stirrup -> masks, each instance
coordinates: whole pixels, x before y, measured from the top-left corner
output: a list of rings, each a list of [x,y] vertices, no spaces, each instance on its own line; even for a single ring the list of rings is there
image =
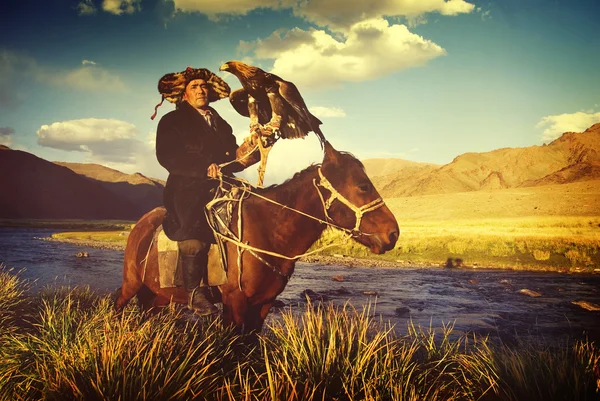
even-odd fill
[[[218,313],[220,311],[216,306],[206,299],[205,295],[201,292],[200,287],[195,287],[192,291],[188,293],[188,309],[201,316],[211,316]]]

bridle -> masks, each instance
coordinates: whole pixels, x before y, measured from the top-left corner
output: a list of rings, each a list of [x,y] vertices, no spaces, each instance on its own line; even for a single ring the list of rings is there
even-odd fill
[[[337,200],[348,207],[355,213],[356,220],[355,227],[350,231],[355,234],[365,235],[359,229],[363,215],[367,213],[375,210],[385,205],[384,200],[380,197],[366,204],[359,207],[356,206],[336,190],[327,178],[322,173],[321,167],[318,168],[319,180],[318,184],[314,178],[313,183],[318,193],[322,203],[325,216],[331,224],[333,221],[328,212],[335,200]],[[329,198],[326,201],[319,187],[322,187],[330,192]],[[348,229],[344,229],[345,232]]]
[[[312,180],[321,201],[326,220],[314,216],[275,201],[253,191],[247,181],[233,177],[227,177],[243,184],[235,188],[242,189],[238,197],[224,196],[215,198],[206,205],[207,219],[216,237],[235,244],[238,250],[238,259],[239,275],[238,282],[241,290],[242,261],[241,257],[243,252],[247,250],[256,258],[286,280],[289,279],[289,275],[281,272],[279,268],[263,258],[258,254],[268,255],[283,259],[293,260],[316,253],[339,244],[330,244],[314,250],[298,255],[290,256],[254,247],[242,239],[242,203],[248,196],[252,195],[314,220],[342,231],[347,234],[346,240],[359,236],[366,236],[371,234],[361,232],[359,228],[364,215],[385,205],[381,197],[359,207],[355,205],[337,191],[321,171],[321,167],[318,167],[318,178]],[[238,202],[238,236],[223,223],[227,233],[223,234],[210,224],[211,220],[208,216],[208,211],[221,201]],[[356,222],[353,229],[349,229],[336,224],[328,212],[336,199],[353,211],[356,217]],[[330,192],[329,199],[325,199],[319,186]],[[219,178],[223,189],[224,175],[220,174]]]

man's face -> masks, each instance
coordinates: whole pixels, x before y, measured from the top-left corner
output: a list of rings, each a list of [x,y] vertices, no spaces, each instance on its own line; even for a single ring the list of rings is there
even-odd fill
[[[201,79],[196,79],[189,82],[184,93],[183,100],[185,100],[192,106],[197,109],[202,109],[207,107],[209,102],[208,99],[209,89],[208,85],[205,80]]]

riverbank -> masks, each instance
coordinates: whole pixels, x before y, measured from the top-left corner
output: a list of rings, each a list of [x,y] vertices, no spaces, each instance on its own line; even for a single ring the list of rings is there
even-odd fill
[[[126,246],[126,240],[123,242],[113,242],[98,240],[87,239],[85,240],[82,239],[47,237],[34,238],[34,239],[51,242],[67,243],[83,247],[89,247],[101,249],[106,249],[124,251]]]
[[[421,260],[415,261],[407,259],[396,259],[392,260],[384,256],[370,255],[366,257],[358,257],[342,253],[328,254],[323,253],[307,256],[300,258],[301,262],[323,265],[338,265],[350,267],[394,268],[401,267],[430,268],[457,268],[490,269],[544,271],[563,273],[591,273],[600,274],[600,268],[590,268],[571,266],[558,268],[550,266],[532,264],[523,266],[513,267],[502,264],[487,263],[483,265],[477,262],[465,263],[461,258],[450,258],[438,260]],[[127,232],[121,231],[117,232],[74,232],[54,233],[51,237],[37,238],[45,241],[69,243],[79,246],[124,251],[126,246],[127,238]]]

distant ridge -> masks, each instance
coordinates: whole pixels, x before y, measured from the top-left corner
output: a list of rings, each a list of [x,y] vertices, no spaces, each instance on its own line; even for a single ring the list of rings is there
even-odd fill
[[[27,152],[14,150],[4,146],[0,148],[0,186],[2,194],[0,198],[0,218],[95,219],[136,220],[148,210],[146,204],[138,204],[132,200],[136,196],[127,196],[115,190],[108,190],[108,183],[92,179],[79,174],[64,166],[47,161]],[[124,187],[138,187],[125,182],[119,182]]]
[[[550,144],[523,148],[505,148],[483,153],[466,153],[455,158],[451,163],[435,168],[432,164],[409,170],[399,167],[396,172],[383,175],[371,174],[368,166],[377,165],[379,159],[363,160],[369,174],[382,196],[389,198],[396,197],[465,192],[482,190],[571,183],[581,181],[600,179],[600,122],[581,133],[567,132]]]
[[[107,189],[119,196],[123,197],[141,209],[148,211],[158,206],[162,205],[162,195],[165,183],[164,181],[144,176],[140,173],[128,174],[97,164],[72,163],[64,162],[54,162],[55,164],[66,167],[78,174],[84,176],[93,181],[97,181]]]

